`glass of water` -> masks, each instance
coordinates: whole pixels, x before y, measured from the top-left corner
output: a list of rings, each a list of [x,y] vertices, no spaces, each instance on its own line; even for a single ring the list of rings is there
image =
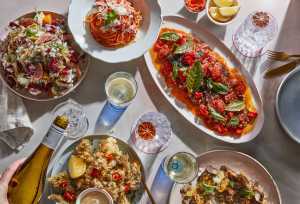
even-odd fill
[[[197,160],[195,156],[189,153],[185,152],[178,152],[173,155],[167,156],[164,161],[163,164],[163,168],[165,172],[169,177],[171,179],[177,183],[188,183],[194,180],[198,174],[199,170],[198,164]]]
[[[278,28],[276,20],[270,13],[261,11],[257,11],[252,13],[251,13],[241,25],[233,36],[233,43],[234,45],[240,53],[247,57],[256,57],[262,54],[263,49],[274,37],[277,32]]]
[[[106,81],[105,86],[105,90],[107,97],[107,101],[104,107],[101,112],[97,122],[97,126],[111,127],[117,122],[130,103],[132,102],[135,97],[137,93],[138,88],[137,83],[132,74],[125,72],[117,72],[110,75]]]

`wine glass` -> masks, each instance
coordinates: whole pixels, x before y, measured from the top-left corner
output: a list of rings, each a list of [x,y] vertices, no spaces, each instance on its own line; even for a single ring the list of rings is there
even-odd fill
[[[169,178],[177,183],[188,183],[192,181],[198,175],[199,169],[197,160],[195,156],[187,152],[178,152],[174,154],[169,156],[168,156],[164,159],[163,166],[164,171],[169,177]]]
[[[113,126],[119,119],[127,108],[131,103],[135,97],[137,93],[138,88],[137,83],[132,74],[125,72],[117,72],[110,75],[106,81],[105,86],[105,92],[107,96],[107,101],[102,110],[98,118],[96,126],[97,129],[104,128],[109,128]]]

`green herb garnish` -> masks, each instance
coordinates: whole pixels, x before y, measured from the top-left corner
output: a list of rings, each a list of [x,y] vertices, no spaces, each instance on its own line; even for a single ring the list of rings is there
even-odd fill
[[[240,122],[238,117],[232,117],[228,123],[228,125],[234,127],[240,124],[238,123]]]
[[[169,41],[175,42],[180,39],[180,37],[177,33],[173,32],[165,32],[167,33],[163,33],[160,37],[160,39],[164,40]]]
[[[108,25],[109,25],[114,22],[115,18],[116,20],[118,16],[117,13],[113,10],[109,12],[104,16],[105,22],[106,27]]]
[[[233,181],[229,181],[229,186],[232,188],[234,188],[235,184],[235,182]]]
[[[219,94],[222,94],[223,95],[228,93],[228,88],[227,86],[223,84],[218,82],[214,82],[210,77],[207,81],[207,87],[213,91]]]
[[[254,197],[255,193],[253,191],[246,189],[241,189],[239,192],[239,194],[243,197],[247,198],[248,199],[252,199],[250,198]]]
[[[186,43],[180,46],[176,47],[175,52],[174,50],[174,54],[181,54],[191,51],[193,46],[192,41],[190,38]]]
[[[226,111],[237,112],[241,111],[241,110],[245,109],[245,105],[244,101],[238,100],[236,101],[234,101],[228,104],[225,108]]]
[[[201,185],[204,191],[204,194],[213,194],[216,188],[215,186],[207,185],[209,184],[202,183],[202,185]]]
[[[201,63],[198,61],[196,62],[195,62],[193,66],[189,71],[187,77],[187,88],[189,92],[189,93],[193,93],[201,88],[201,83],[203,79],[203,75]]]
[[[213,118],[214,119],[218,121],[223,122],[225,121],[225,117],[224,117],[213,108],[214,107],[209,106],[208,108],[210,113]]]
[[[174,81],[178,76],[178,72],[179,68],[178,63],[177,64],[176,62],[172,64],[173,69],[172,74]]]

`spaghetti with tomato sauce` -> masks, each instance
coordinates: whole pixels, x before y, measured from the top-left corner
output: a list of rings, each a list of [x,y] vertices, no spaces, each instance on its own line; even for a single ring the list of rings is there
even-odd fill
[[[125,0],[96,0],[95,6],[86,19],[88,25],[93,38],[103,46],[113,48],[125,46],[134,40],[137,34],[139,27],[141,26],[142,18],[141,12],[135,9],[129,1]]]
[[[207,127],[220,135],[229,136],[238,138],[252,130],[257,116],[257,112],[252,100],[251,91],[242,75],[235,69],[228,67],[224,58],[210,48],[207,44],[188,33],[176,29],[162,28],[158,39],[150,52],[154,63],[170,89],[173,96],[185,104],[188,109],[195,115],[201,119]]]

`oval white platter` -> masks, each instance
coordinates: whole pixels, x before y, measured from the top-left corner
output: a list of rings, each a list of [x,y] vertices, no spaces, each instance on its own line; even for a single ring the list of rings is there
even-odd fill
[[[163,19],[162,29],[163,27],[179,29],[183,31],[191,33],[195,36],[207,43],[209,47],[218,53],[225,58],[229,67],[234,67],[240,71],[247,81],[252,93],[253,102],[257,110],[258,114],[254,127],[251,131],[239,138],[235,138],[227,136],[222,136],[217,134],[213,131],[207,128],[199,118],[195,117],[195,115],[186,108],[185,105],[172,96],[164,81],[163,77],[161,77],[157,69],[153,63],[151,56],[149,51],[144,55],[148,68],[156,84],[164,96],[177,111],[191,123],[196,127],[205,133],[215,138],[226,142],[233,143],[244,143],[252,140],[258,135],[262,128],[264,120],[263,104],[260,96],[256,86],[252,78],[248,72],[240,62],[231,51],[227,48],[225,44],[212,34],[200,25],[180,17],[174,16],[165,16]]]
[[[111,63],[115,63],[126,62],[139,57],[143,55],[153,44],[158,36],[161,24],[162,23],[161,10],[160,6],[157,0],[129,0],[133,5],[137,9],[142,12],[143,19],[141,27],[140,27],[135,40],[131,43],[123,47],[117,48],[107,48],[98,43],[91,35],[88,27],[85,21],[86,17],[93,7],[95,0],[71,0],[69,7],[68,20],[69,29],[72,33],[76,42],[82,49],[93,57],[100,60]]]

